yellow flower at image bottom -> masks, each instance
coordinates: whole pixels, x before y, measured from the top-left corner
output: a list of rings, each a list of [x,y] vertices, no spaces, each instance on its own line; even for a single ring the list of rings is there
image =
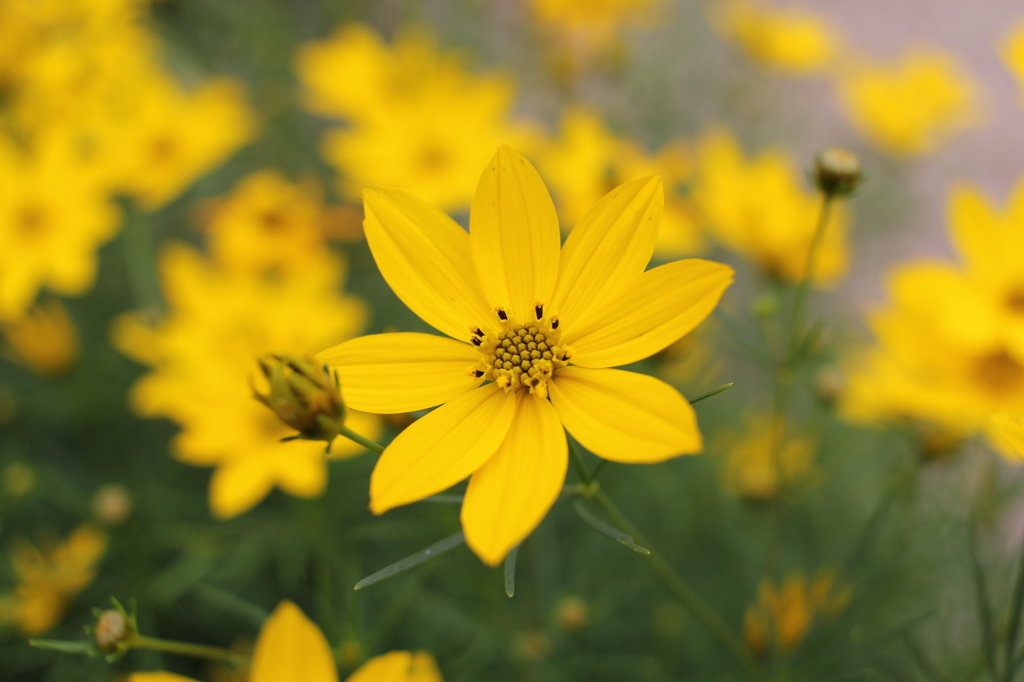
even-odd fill
[[[339,682],[337,668],[328,642],[320,629],[292,602],[283,601],[264,624],[256,643],[248,682]],[[348,678],[346,682],[443,682],[432,656],[426,653],[397,651],[370,660]],[[189,678],[164,672],[134,673],[128,682],[195,682]]]
[[[42,376],[55,377],[64,374],[73,366],[78,357],[79,346],[76,328],[65,307],[56,299],[47,299],[36,304],[26,315],[15,322],[0,321],[0,338],[5,339],[0,345],[0,354]]]
[[[662,181],[652,175],[612,190],[582,218],[561,248],[558,220],[547,190],[531,164],[507,147],[501,147],[481,176],[471,209],[469,233],[441,212],[402,191],[380,188],[365,192],[366,237],[380,271],[400,299],[429,324],[452,338],[413,333],[395,333],[358,338],[322,352],[318,357],[337,370],[350,408],[387,415],[441,406],[405,429],[384,451],[370,479],[371,511],[378,513],[425,498],[471,476],[460,516],[468,545],[486,564],[495,565],[538,525],[561,492],[568,466],[566,428],[582,445],[600,457],[619,462],[659,462],[681,454],[701,452],[702,440],[691,405],[676,389],[652,377],[611,368],[645,359],[687,334],[709,315],[734,276],[730,267],[700,259],[678,261],[645,271],[655,247],[663,201]]]

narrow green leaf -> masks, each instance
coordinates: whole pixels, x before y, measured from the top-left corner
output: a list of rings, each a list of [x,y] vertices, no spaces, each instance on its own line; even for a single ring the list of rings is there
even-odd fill
[[[1016,650],[1021,617],[1024,609],[1024,544],[1022,550],[1012,596],[1012,607],[1005,647],[1006,680],[1012,680],[1014,663],[1014,655]]]
[[[985,579],[977,551],[977,541],[973,525],[969,532],[970,551],[975,587],[978,615],[982,631],[982,642],[986,664],[992,679],[997,680],[996,647],[994,638],[992,614],[987,595]]]
[[[636,544],[633,540],[631,536],[618,530],[602,521],[589,512],[583,504],[582,500],[577,500],[574,504],[574,509],[580,517],[583,520],[596,530],[601,533],[625,546],[635,552],[645,555],[652,554],[649,550]]]
[[[213,606],[244,619],[257,627],[261,626],[270,614],[260,607],[230,592],[206,583],[199,583],[196,588],[201,599]]]
[[[464,498],[462,495],[448,494],[439,494],[423,498],[421,502],[448,504],[461,504]]]
[[[515,580],[517,555],[519,550],[519,544],[510,551],[505,560],[504,565],[504,571],[505,589],[506,595],[510,598],[514,597],[515,589]]]
[[[68,641],[37,639],[33,639],[29,640],[30,646],[42,649],[52,650],[72,654],[95,655],[99,652],[94,642],[89,640],[81,641]]]
[[[734,382],[731,382],[717,387],[690,400],[691,405],[701,401],[719,394],[734,386]]]
[[[354,590],[359,590],[386,579],[422,563],[442,553],[457,547],[465,542],[465,535],[461,531],[432,545],[421,551],[407,557],[361,580],[355,585]]]

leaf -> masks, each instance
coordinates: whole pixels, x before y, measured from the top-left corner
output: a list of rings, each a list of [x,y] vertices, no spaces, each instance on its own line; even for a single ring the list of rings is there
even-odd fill
[[[259,628],[271,616],[267,611],[252,603],[230,592],[206,583],[200,583],[195,587],[200,597],[209,604],[222,610],[233,614],[249,622]]]
[[[693,404],[714,396],[723,392],[734,386],[734,382],[731,382],[717,387],[690,400],[689,402]]]
[[[574,504],[574,508],[580,518],[590,525],[596,530],[601,533],[625,546],[633,551],[643,555],[651,555],[649,550],[636,544],[633,540],[631,536],[616,529],[602,521],[589,512],[583,504],[582,500],[577,500]]]
[[[516,562],[519,549],[519,545],[515,545],[506,557],[504,564],[504,571],[505,589],[506,595],[510,598],[514,597],[515,589],[515,584]]]
[[[464,498],[462,495],[450,494],[437,494],[425,498],[419,501],[422,502],[448,504],[462,504]]]
[[[462,531],[452,535],[373,574],[358,582],[353,589],[359,590],[386,579],[411,568],[455,547],[465,543],[465,537]]]
[[[98,650],[94,642],[89,640],[73,641],[69,641],[38,639],[33,639],[29,640],[30,646],[42,649],[52,650],[72,654],[80,654],[92,656],[97,655]]]

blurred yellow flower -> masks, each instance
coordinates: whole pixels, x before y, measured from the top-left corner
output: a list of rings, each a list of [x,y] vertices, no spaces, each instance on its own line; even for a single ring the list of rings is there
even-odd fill
[[[686,141],[677,140],[666,145],[653,157],[634,142],[616,137],[609,131],[597,113],[582,107],[568,109],[562,119],[560,136],[545,147],[538,157],[538,166],[547,179],[557,202],[562,225],[573,226],[607,193],[622,183],[651,174],[660,174],[665,186],[665,201],[655,254],[665,259],[701,251],[705,245],[701,233],[695,223],[693,204],[688,195],[688,187],[692,174],[692,153]]]
[[[738,44],[754,62],[791,74],[800,75],[818,72],[833,62],[842,41],[832,28],[819,16],[794,7],[773,7],[756,0],[722,0],[712,6],[711,22],[720,34]]]
[[[263,625],[256,643],[248,682],[338,682],[339,677],[330,646],[322,631],[291,601],[283,601]],[[427,653],[398,651],[373,658],[348,678],[346,682],[443,682],[432,656]],[[132,674],[128,682],[195,682],[187,678],[162,672]]]
[[[822,208],[822,197],[802,185],[800,172],[789,156],[781,149],[767,149],[751,159],[745,158],[737,140],[723,129],[707,134],[699,145],[693,197],[705,228],[717,240],[750,261],[766,274],[790,281],[800,281],[805,274],[810,246]],[[812,282],[820,286],[832,284],[847,271],[846,227],[848,220],[843,206],[833,206],[831,218],[816,256]]]
[[[241,180],[230,195],[212,204],[206,230],[211,254],[226,267],[261,273],[300,269],[325,250],[324,229],[325,218],[320,189],[311,183],[293,184],[277,171],[265,170],[253,173]]]
[[[772,420],[763,416],[747,417],[742,436],[734,439],[726,446],[727,454],[725,473],[727,485],[742,496],[758,501],[768,501],[774,499],[784,487],[790,486],[806,479],[811,472],[815,450],[815,442],[807,437],[788,434],[778,454],[771,452],[776,443]]]
[[[0,622],[16,624],[28,637],[41,634],[59,623],[70,600],[94,579],[99,561],[107,548],[107,537],[92,525],[84,524],[77,527],[66,540],[53,546],[40,548],[24,541],[12,547],[9,555],[18,583],[13,592],[0,596]]]
[[[996,412],[989,416],[986,432],[990,441],[996,448],[1000,452],[1009,459],[1019,458],[1024,460],[1024,413]]]
[[[949,209],[950,232],[962,263],[956,264],[928,260],[901,265],[889,276],[888,287],[891,302],[868,318],[879,343],[849,362],[849,381],[841,403],[845,416],[856,421],[880,422],[906,420],[924,422],[953,437],[965,437],[982,431],[993,412],[1024,413],[1024,265],[1018,256],[1024,248],[1024,182],[1019,180],[1004,211],[994,206],[975,187],[959,186],[951,193]]]
[[[560,40],[572,43],[581,48],[606,48],[623,27],[633,25],[643,26],[651,23],[652,11],[662,0],[530,0],[531,8],[538,21],[555,32]]]
[[[840,98],[852,122],[866,138],[884,152],[897,156],[917,155],[931,152],[954,135],[976,124],[980,115],[974,81],[950,55],[941,51],[917,49],[907,53],[896,63],[885,63],[865,59],[855,60],[846,65],[838,80]]]
[[[434,37],[423,29],[399,30],[390,48],[367,27],[351,26],[340,29],[327,41],[306,46],[298,55],[298,73],[309,91],[309,107],[318,113],[348,119],[350,126],[329,132],[324,141],[324,155],[340,174],[339,189],[344,198],[357,199],[365,187],[378,184],[405,189],[442,208],[455,210],[468,206],[479,171],[495,146],[503,141],[531,147],[538,135],[532,126],[513,122],[510,118],[514,89],[510,79],[496,74],[476,75],[466,70],[462,53],[439,51]]]
[[[699,259],[678,261],[644,272],[655,246],[663,198],[661,179],[651,175],[610,191],[576,226],[562,249],[555,208],[539,175],[527,160],[502,146],[481,176],[471,210],[469,234],[440,211],[402,191],[381,188],[365,192],[366,236],[380,271],[400,299],[429,324],[452,338],[424,334],[396,333],[357,338],[321,353],[319,357],[338,371],[348,405],[373,413],[401,413],[442,405],[398,434],[381,456],[371,478],[371,510],[377,514],[440,492],[471,476],[460,516],[468,545],[486,564],[496,565],[541,522],[563,487],[568,458],[565,428],[585,447],[605,459],[623,462],[657,462],[703,449],[693,408],[674,388],[650,376],[611,369],[653,355],[689,332],[708,316],[733,278],[731,268]]]
[[[0,322],[0,333],[7,342],[0,347],[0,354],[42,376],[54,377],[63,374],[73,366],[78,356],[78,338],[74,324],[63,305],[56,299],[51,298],[37,304],[23,317],[16,321]]]
[[[1000,47],[1000,52],[1003,59],[1020,86],[1022,92],[1024,92],[1024,22],[1018,22],[1010,31]]]
[[[12,143],[0,137],[0,319],[16,320],[26,313],[42,286],[64,295],[78,295],[88,289],[95,279],[98,247],[115,235],[120,213],[103,193],[102,184],[93,169],[76,157],[71,140],[64,135],[54,134],[37,140],[29,150],[16,149]]]
[[[765,657],[774,643],[782,653],[792,653],[803,642],[815,619],[819,617],[834,617],[846,609],[852,597],[852,590],[847,586],[837,585],[833,571],[821,570],[809,584],[805,576],[798,573],[787,575],[781,586],[768,579],[764,579],[759,586],[757,602],[747,609],[744,621],[744,637],[750,650],[758,657]]]
[[[110,118],[103,136],[106,147],[104,161],[109,165],[111,186],[134,197],[146,210],[156,210],[177,196],[194,181],[225,160],[253,137],[254,119],[245,102],[241,86],[229,80],[210,80],[189,92],[167,79],[155,78],[148,82],[138,84],[136,106],[122,118]]]
[[[312,497],[322,494],[328,473],[322,445],[306,441],[278,442],[295,432],[252,397],[251,381],[262,379],[255,357],[271,352],[310,352],[357,334],[366,322],[367,312],[364,302],[340,292],[344,277],[343,262],[324,252],[285,276],[267,277],[228,268],[204,259],[189,246],[169,246],[159,262],[169,314],[154,327],[134,315],[120,318],[112,331],[115,344],[128,355],[153,368],[131,391],[133,409],[146,416],[167,416],[183,428],[172,444],[175,457],[192,465],[217,467],[210,484],[210,504],[215,515],[226,519],[251,509],[276,486],[295,496]],[[379,418],[349,411],[348,427],[370,438],[377,438],[381,428]],[[363,449],[350,441],[340,438],[331,453],[339,458],[359,454]]]

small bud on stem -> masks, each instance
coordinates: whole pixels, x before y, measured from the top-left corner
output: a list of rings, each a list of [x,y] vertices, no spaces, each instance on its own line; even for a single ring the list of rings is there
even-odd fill
[[[863,179],[859,158],[851,152],[843,148],[833,147],[824,150],[816,156],[813,176],[815,183],[822,192],[829,196],[835,196],[842,197],[851,195],[858,187]]]
[[[270,387],[269,392],[263,395],[254,389],[254,397],[274,412],[283,422],[299,431],[299,438],[332,442],[344,427],[345,409],[338,385],[326,367],[317,363],[313,357],[306,355],[267,355],[257,359]]]

